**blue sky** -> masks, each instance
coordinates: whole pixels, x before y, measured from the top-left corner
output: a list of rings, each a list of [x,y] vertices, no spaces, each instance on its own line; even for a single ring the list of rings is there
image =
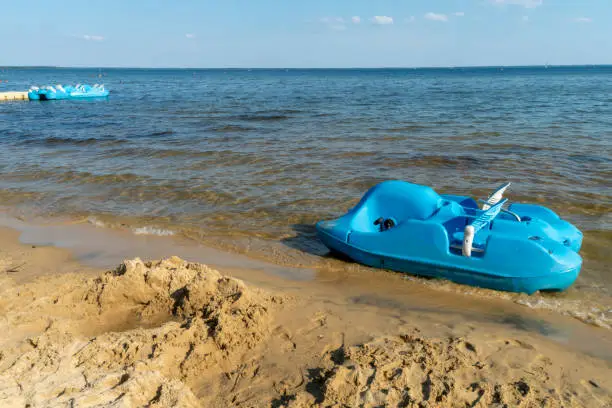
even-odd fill
[[[118,66],[129,67],[349,67],[514,65],[571,64],[612,64],[612,0],[252,0],[109,0],[91,1],[77,0],[17,1],[2,0],[0,7],[0,65]]]

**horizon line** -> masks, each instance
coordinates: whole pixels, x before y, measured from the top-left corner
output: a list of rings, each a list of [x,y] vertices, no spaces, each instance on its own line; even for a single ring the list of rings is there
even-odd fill
[[[210,67],[170,67],[124,66],[83,66],[27,65],[0,65],[0,69],[34,69],[38,68],[55,69],[127,69],[178,70],[354,70],[361,69],[365,70],[390,69],[453,69],[488,68],[552,68],[575,67],[612,67],[612,64],[561,64],[557,65],[553,64],[525,65],[487,65],[443,66],[391,66],[369,67],[281,67]]]

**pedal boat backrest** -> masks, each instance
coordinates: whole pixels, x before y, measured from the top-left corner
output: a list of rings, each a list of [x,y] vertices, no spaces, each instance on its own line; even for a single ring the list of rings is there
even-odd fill
[[[440,207],[444,200],[430,187],[399,181],[386,181],[372,188],[353,209],[353,214],[350,228],[355,231],[368,232],[377,232],[381,229],[374,223],[380,218],[393,220],[394,225],[399,225],[404,221],[411,219],[420,220],[425,220],[431,217]]]
[[[508,187],[511,185],[511,182],[507,182],[499,187],[498,188],[497,190],[493,192],[483,204],[482,209],[484,210],[488,210],[492,206],[496,204],[502,199],[503,195]]]
[[[474,238],[477,232],[488,226],[497,216],[502,211],[502,207],[507,201],[507,199],[503,199],[492,206],[489,206],[487,210],[483,212],[464,228],[464,234],[462,250],[462,254],[467,257],[471,257]]]

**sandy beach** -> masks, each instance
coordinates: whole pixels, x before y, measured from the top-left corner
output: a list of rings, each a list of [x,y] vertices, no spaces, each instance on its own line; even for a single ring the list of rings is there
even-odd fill
[[[103,2],[3,1],[0,33],[0,408],[266,407],[275,408],[447,408],[612,408],[612,40],[612,1],[503,0],[414,2],[350,1],[265,2],[112,0]]]
[[[10,407],[84,407],[99,406],[220,407],[399,406],[429,407],[482,406],[509,407],[603,407],[612,405],[611,361],[586,354],[534,332],[487,322],[459,320],[361,302],[348,302],[341,292],[320,292],[311,283],[289,285],[255,284],[229,276],[252,277],[254,282],[265,282],[260,271],[230,269],[220,272],[205,265],[174,257],[158,260],[128,259],[109,271],[80,264],[67,249],[20,244],[18,231],[4,228],[0,230],[0,340],[0,405]]]

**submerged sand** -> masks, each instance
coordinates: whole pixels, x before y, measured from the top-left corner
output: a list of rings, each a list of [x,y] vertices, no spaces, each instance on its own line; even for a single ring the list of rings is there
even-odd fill
[[[343,407],[363,406],[432,407],[494,406],[499,407],[612,407],[612,381],[610,363],[553,345],[529,335],[518,336],[510,332],[464,334],[459,331],[433,336],[427,322],[406,320],[397,326],[379,322],[371,311],[349,310],[343,305],[314,301],[305,294],[274,293],[246,285],[243,281],[226,276],[206,266],[174,257],[146,263],[139,259],[125,261],[114,270],[101,273],[91,272],[60,256],[56,261],[61,273],[50,273],[21,281],[15,276],[41,267],[57,253],[40,247],[43,256],[17,246],[0,250],[0,368],[0,406],[14,407],[198,407],[202,406]]]

